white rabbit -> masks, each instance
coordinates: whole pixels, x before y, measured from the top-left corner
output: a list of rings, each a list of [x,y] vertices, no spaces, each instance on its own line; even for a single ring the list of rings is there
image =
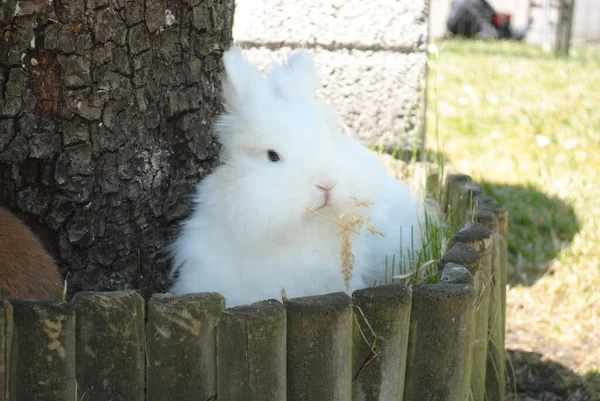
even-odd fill
[[[182,231],[172,247],[174,280],[170,293],[219,292],[226,298],[228,307],[271,298],[279,299],[283,287],[288,297],[308,296],[346,290],[342,272],[340,227],[308,210],[312,209],[335,220],[353,204],[353,198],[375,202],[371,207],[353,207],[351,213],[372,218],[368,225],[374,224],[385,236],[374,235],[363,226],[359,235],[351,233],[355,258],[351,289],[359,289],[384,280],[386,256],[390,260],[411,246],[418,251],[421,247],[421,236],[418,223],[422,205],[403,183],[390,177],[383,165],[367,148],[343,134],[334,110],[316,99],[317,75],[312,56],[304,50],[293,54],[283,63],[274,65],[266,77],[246,60],[239,47],[233,47],[224,53],[226,77],[223,94],[225,110],[214,127],[222,146],[221,164],[198,185],[193,213],[183,224]]]

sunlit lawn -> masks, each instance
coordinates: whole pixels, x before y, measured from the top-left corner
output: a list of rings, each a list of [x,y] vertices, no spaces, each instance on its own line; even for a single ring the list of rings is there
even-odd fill
[[[475,180],[484,183],[486,191],[505,205],[510,214],[510,289],[507,296],[507,347],[538,351],[582,374],[595,373],[600,366],[600,51],[577,51],[568,59],[558,59],[534,47],[516,43],[438,42],[439,56],[431,54],[427,131],[428,148],[433,149],[440,144],[451,168],[472,175]]]

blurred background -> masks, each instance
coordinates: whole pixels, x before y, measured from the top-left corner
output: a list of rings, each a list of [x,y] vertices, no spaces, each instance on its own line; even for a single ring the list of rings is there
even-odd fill
[[[322,78],[321,96],[338,108],[351,134],[367,145],[401,158],[418,153],[421,158],[444,163],[447,169],[469,174],[509,210],[509,287],[507,295],[507,356],[508,400],[600,400],[600,0],[512,0],[483,2],[479,0],[379,1],[375,4],[357,1],[290,1],[237,1],[233,29],[234,40],[246,47],[254,62],[265,65],[277,56],[296,47],[308,47],[315,56]]]
[[[531,18],[530,29],[525,39],[526,43],[551,49],[556,39],[558,26],[561,21],[560,8],[572,9],[572,17],[567,15],[563,19],[572,24],[571,43],[577,45],[596,46],[600,45],[600,3],[596,0],[579,0],[575,1],[551,0],[491,0],[487,2],[498,12],[512,15],[511,22],[515,27],[525,27]],[[452,0],[431,0],[430,7],[430,31],[431,39],[436,40],[443,38],[447,34],[446,22],[450,12]]]

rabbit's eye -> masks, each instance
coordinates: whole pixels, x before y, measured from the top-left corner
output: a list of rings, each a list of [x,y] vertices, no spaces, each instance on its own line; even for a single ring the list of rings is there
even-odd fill
[[[268,157],[271,162],[278,162],[280,159],[280,157],[278,153],[273,150],[268,150]]]

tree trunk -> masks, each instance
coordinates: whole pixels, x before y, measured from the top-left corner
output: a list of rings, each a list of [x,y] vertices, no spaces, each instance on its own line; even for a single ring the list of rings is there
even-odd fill
[[[219,80],[222,69],[222,53],[231,41],[233,0],[4,0],[0,6],[1,31],[0,50],[0,205],[6,205],[27,221],[41,238],[68,276],[69,294],[81,290],[141,289],[144,295],[165,290],[168,284],[169,261],[166,250],[178,229],[178,222],[190,212],[193,187],[216,164],[219,146],[209,129],[219,109]]]

